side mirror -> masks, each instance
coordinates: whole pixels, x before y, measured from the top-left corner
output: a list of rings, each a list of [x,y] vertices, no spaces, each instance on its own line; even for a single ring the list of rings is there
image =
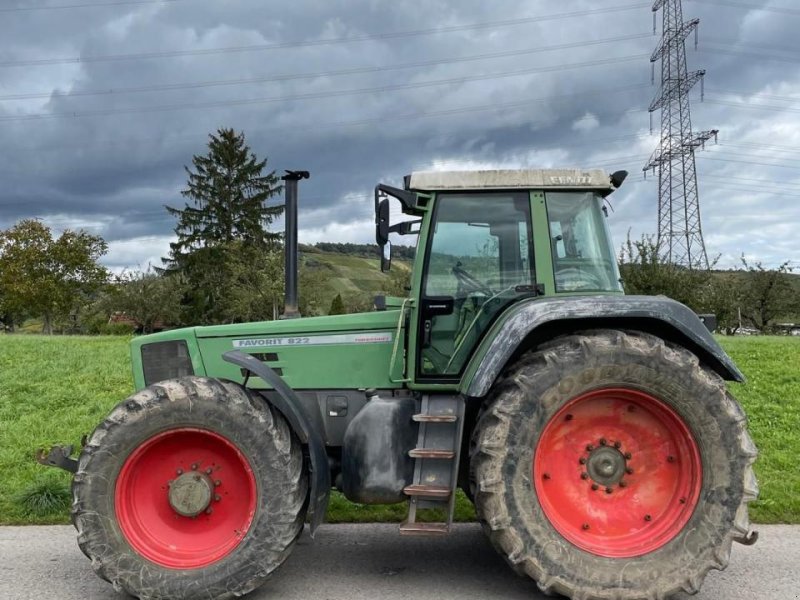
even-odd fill
[[[376,241],[378,245],[382,246],[388,242],[390,226],[390,214],[389,199],[385,197],[377,201],[376,220]]]
[[[381,271],[386,272],[390,270],[391,264],[391,242],[387,240],[381,248],[382,255],[381,256]]]

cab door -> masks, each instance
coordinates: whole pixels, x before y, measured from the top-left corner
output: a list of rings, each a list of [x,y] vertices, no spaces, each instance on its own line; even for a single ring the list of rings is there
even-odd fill
[[[416,380],[420,382],[446,382],[458,379],[472,352],[486,330],[505,307],[522,296],[531,296],[536,294],[532,238],[530,197],[528,192],[504,192],[449,193],[437,195],[426,242],[416,326],[418,352],[414,353]]]

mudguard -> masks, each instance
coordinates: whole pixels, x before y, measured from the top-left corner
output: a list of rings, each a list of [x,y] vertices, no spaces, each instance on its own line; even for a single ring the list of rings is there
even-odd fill
[[[725,379],[743,383],[744,376],[691,309],[680,303],[663,296],[629,296],[616,295],[551,298],[537,298],[522,302],[510,308],[489,332],[467,368],[461,392],[470,397],[484,397],[507,362],[528,346],[524,341],[541,342],[559,335],[582,329],[611,328],[641,330],[682,345],[697,355],[699,359]]]
[[[223,353],[223,360],[237,365],[263,380],[273,387],[276,393],[268,400],[283,414],[302,443],[308,445],[311,463],[310,470],[310,499],[308,508],[311,536],[322,522],[327,508],[331,489],[330,468],[324,442],[319,432],[312,427],[310,419],[295,393],[275,371],[259,360],[248,354],[235,350]]]

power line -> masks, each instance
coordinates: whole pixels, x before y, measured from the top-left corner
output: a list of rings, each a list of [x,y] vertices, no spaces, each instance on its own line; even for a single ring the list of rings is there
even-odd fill
[[[714,92],[737,96],[748,96],[751,98],[764,98],[774,100],[792,102],[796,102],[800,101],[800,95],[796,96],[786,96],[770,94],[759,92],[745,93],[745,92],[715,88],[706,88],[706,92]]]
[[[785,62],[796,62],[798,57],[785,56],[781,56],[773,54],[767,54],[751,52],[739,51],[728,49],[701,47],[697,52],[712,54],[724,54],[734,56],[743,56],[769,60],[773,60]],[[716,44],[710,44],[713,46]]]
[[[133,5],[164,4],[168,4],[178,2],[184,0],[120,0],[122,1],[63,5],[51,5],[35,6],[0,8],[0,13],[23,12],[28,12],[54,10],[60,10],[86,8],[99,8],[120,6]]]
[[[535,103],[579,96],[583,97],[587,96],[615,94],[650,87],[647,83],[633,86],[598,89],[534,98],[527,98],[513,102],[482,104],[443,110],[394,115],[353,121],[340,121],[314,124],[306,127],[292,127],[292,131],[347,127],[357,127],[382,123],[388,120],[410,120],[440,117],[486,111],[526,107]],[[166,140],[158,138],[116,140],[92,145],[92,148],[120,146],[129,149],[135,144],[150,144],[198,139],[198,135],[184,135],[182,136],[173,136]],[[636,134],[604,138],[596,138],[564,143],[559,142],[557,148],[595,144],[602,144],[648,138],[637,133]],[[13,148],[15,152],[35,152],[60,151],[65,149],[78,148],[86,149],[88,145],[87,141],[79,144],[49,144],[44,148],[34,146]],[[629,113],[644,112],[642,108],[623,112],[595,113],[577,120],[582,120],[594,117],[602,118],[623,116]],[[248,135],[252,135],[284,130],[274,127],[249,129]]]
[[[800,152],[800,146],[791,146],[767,144],[763,144],[747,142],[720,142],[719,146],[732,146],[750,148],[761,148],[769,150],[774,149],[777,151],[785,151],[789,153],[796,153]]]
[[[715,161],[719,162],[736,163],[752,165],[765,166],[771,167],[797,169],[797,165],[785,165],[770,163],[757,162],[750,160],[739,160],[715,158],[711,157],[701,154],[697,157],[707,160]]]
[[[580,17],[597,14],[606,14],[639,9],[649,5],[642,3],[624,5],[523,18],[414,30],[315,40],[299,40],[276,43],[206,49],[178,50],[128,54],[22,60],[0,61],[0,67],[34,66],[83,63],[126,61],[131,60],[154,59],[217,54],[262,51],[291,48],[320,46],[359,42],[397,39],[455,32],[489,29]]]
[[[800,179],[797,183],[793,182],[783,182],[772,179],[763,179],[751,178],[728,175],[721,175],[705,174],[704,177],[709,177],[721,179],[748,182],[761,185],[781,187],[782,183],[791,187],[796,185],[800,188]]]
[[[720,100],[706,98],[704,101],[707,103],[712,104],[757,110],[764,110],[780,112],[800,113],[800,108],[789,107],[785,106],[778,106],[759,104],[753,104],[744,102],[740,102]]]
[[[35,113],[24,115],[8,115],[0,116],[0,122],[15,121],[28,121],[58,118],[74,118],[94,116],[104,116],[180,110],[190,110],[250,105],[301,100],[317,99],[351,95],[378,93],[410,89],[418,89],[442,85],[454,85],[468,82],[490,80],[544,72],[561,71],[576,68],[599,66],[638,60],[647,55],[634,55],[622,57],[544,67],[535,67],[497,73],[466,76],[432,81],[408,83],[377,87],[307,93],[298,95],[217,101],[191,104],[186,103],[138,107],[102,109],[79,112],[75,111],[46,113]]]
[[[97,90],[76,91],[56,96],[60,99],[85,96],[112,95],[160,91],[167,91],[203,88],[298,80],[393,71],[446,64],[453,64],[500,58],[520,56],[544,52],[648,38],[650,33],[638,34],[590,41],[577,42],[517,50],[421,61],[384,66],[373,66],[299,74],[295,73],[274,75],[253,78],[166,84]],[[49,98],[54,94],[51,92],[15,94],[0,96],[0,101],[6,101]]]
[[[780,14],[800,16],[800,9],[785,8],[779,7],[762,6],[737,2],[733,2],[726,0],[695,0],[705,4],[711,4],[735,8],[741,8],[760,11],[771,12]]]

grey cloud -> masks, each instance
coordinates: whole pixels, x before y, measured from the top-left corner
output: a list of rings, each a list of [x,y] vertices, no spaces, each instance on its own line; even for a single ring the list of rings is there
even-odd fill
[[[643,9],[560,20],[346,44],[312,45],[265,51],[0,69],[0,95],[45,91],[53,94],[48,100],[0,101],[0,228],[29,215],[57,223],[90,224],[120,248],[108,259],[115,264],[164,252],[171,224],[161,206],[182,203],[183,166],[204,149],[207,134],[222,125],[244,130],[255,153],[269,157],[270,168],[305,168],[313,172],[301,190],[301,227],[307,234],[371,240],[369,192],[378,180],[399,182],[404,173],[444,162],[536,167],[532,161],[632,170],[631,180],[614,198],[613,230],[619,242],[630,227],[633,235],[655,230],[656,184],[638,181],[641,167],[654,146],[635,140],[649,129],[645,109],[657,89],[650,87],[648,59],[411,89],[387,90],[391,86],[650,54],[657,37],[492,59],[352,75],[167,91],[70,97],[67,93],[332,71],[510,51],[645,33],[651,28],[650,10]],[[478,1],[389,3],[366,0],[343,2],[302,1],[281,3],[240,0],[233,2],[192,2],[5,15],[0,24],[0,62],[54,57],[114,55],[226,47],[370,35],[594,9],[598,3],[581,0],[554,6],[552,2],[488,3]],[[762,56],[782,54],[769,48],[731,56],[729,44],[744,40],[763,45],[792,47],[797,18],[761,11],[746,11],[687,1],[684,15],[702,17],[700,52],[689,51],[690,68],[708,68],[708,104],[694,103],[696,129],[721,128],[723,140],[798,146],[786,133],[782,142],[767,133],[769,124],[779,122],[786,131],[800,127],[799,115],[712,104],[729,88],[750,94],[784,81],[783,95],[800,92],[798,66]],[[730,212],[725,205],[732,194],[701,178],[702,205],[710,253],[736,257],[742,243],[768,261],[800,257],[797,244],[762,244],[777,221],[763,223],[763,230],[741,238],[737,233],[748,230],[747,211]],[[1,121],[4,117],[44,112],[81,113],[117,110],[108,116]],[[742,164],[698,160],[699,173],[721,177],[743,171]],[[224,105],[231,102],[311,94],[325,94],[324,98]],[[215,108],[137,112],[146,107],[221,103]],[[759,176],[789,182],[792,173],[766,167]],[[574,131],[573,123],[589,114],[599,125],[589,131]],[[708,152],[722,158],[726,151],[757,155],[761,149],[719,147]],[[379,88],[371,93],[336,95],[341,89]],[[775,195],[754,197],[753,201],[766,208]],[[363,234],[354,233],[353,222],[365,223]],[[800,210],[780,216],[798,222]],[[366,198],[360,202],[344,201],[346,194]]]

